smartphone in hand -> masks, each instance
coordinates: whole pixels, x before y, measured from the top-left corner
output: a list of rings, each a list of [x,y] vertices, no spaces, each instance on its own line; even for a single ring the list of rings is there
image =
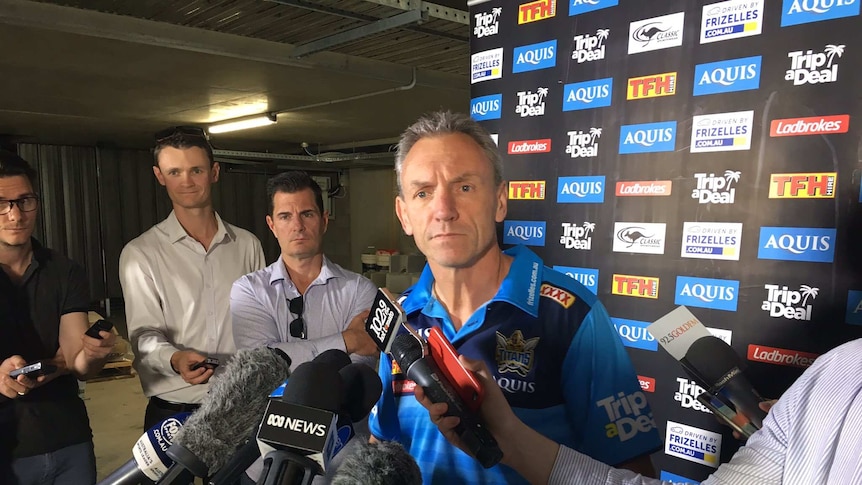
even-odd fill
[[[92,324],[85,333],[89,337],[97,339],[103,339],[99,334],[100,331],[110,331],[113,327],[113,323],[103,319],[101,319]]]
[[[57,371],[57,367],[55,365],[40,361],[32,363],[18,369],[12,370],[8,375],[15,380],[19,375],[24,375],[30,378],[34,378],[53,373]]]
[[[447,339],[439,328],[431,327],[427,341],[427,345],[433,360],[444,376],[454,388],[467,407],[477,413],[484,397],[484,390],[475,375],[461,364],[458,353]]]
[[[205,367],[209,369],[214,369],[220,365],[220,361],[215,358],[208,358],[201,362],[198,362],[191,366],[191,370],[196,370],[201,367]]]

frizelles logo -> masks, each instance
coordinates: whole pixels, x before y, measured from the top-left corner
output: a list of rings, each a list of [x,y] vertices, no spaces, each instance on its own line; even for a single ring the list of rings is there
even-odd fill
[[[615,327],[621,339],[624,346],[644,350],[653,351],[657,351],[658,344],[654,337],[647,331],[647,327],[651,324],[648,322],[619,318],[611,317],[611,321]]]
[[[518,10],[518,25],[543,20],[549,18],[554,17],[556,13],[556,0],[538,0],[519,5]]]
[[[518,98],[518,102],[515,108],[515,113],[520,115],[520,117],[528,117],[543,116],[545,113],[545,108],[546,104],[545,100],[548,96],[549,88],[545,87],[538,87],[535,92],[529,91],[518,91],[516,94]]]
[[[513,66],[512,73],[518,73],[555,67],[556,63],[557,39],[549,41],[517,47],[514,48],[513,55]]]
[[[574,44],[571,59],[576,60],[578,64],[605,59],[605,52],[606,42],[610,33],[610,29],[597,29],[596,35],[584,34],[576,35],[573,39]]]
[[[666,223],[649,223],[615,222],[614,230],[613,251],[618,252],[649,254],[664,254],[666,227]]]
[[[862,291],[856,290],[849,290],[848,293],[846,310],[845,323],[856,325],[862,325]]]
[[[656,277],[619,274],[613,274],[612,279],[612,294],[616,295],[636,297],[641,298],[658,299],[660,279]]]
[[[567,132],[569,139],[569,143],[566,148],[566,153],[571,155],[572,158],[580,158],[597,157],[599,146],[598,140],[601,136],[603,129],[600,127],[591,127],[588,132],[576,130]]]
[[[532,246],[545,246],[546,221],[528,221],[506,220],[504,223],[504,235],[503,240],[504,244],[522,244]]]
[[[666,152],[675,150],[677,122],[674,121],[661,122],[631,125],[622,125],[620,131],[619,154],[628,154],[652,152]]]
[[[783,7],[781,21],[781,27],[789,26],[834,19],[854,16],[858,16],[860,12],[860,2],[857,0],[783,0]]]
[[[545,198],[546,182],[543,180],[540,181],[537,180],[533,181],[510,181],[508,184],[508,198],[511,200],[542,200]]]
[[[616,196],[620,197],[627,196],[670,196],[672,192],[672,181],[668,180],[659,180],[655,181],[625,181],[616,183]]]
[[[763,0],[730,0],[703,6],[700,40],[701,44],[758,35],[762,33],[762,26],[764,6]]]
[[[619,0],[569,0],[569,16],[573,16],[606,8],[617,6]]]
[[[684,26],[684,12],[677,13],[631,22],[629,30],[628,54],[632,54],[680,46],[682,46]]]
[[[837,172],[830,172],[826,173],[785,173],[771,174],[770,179],[769,194],[769,198],[789,199],[792,198],[803,198],[807,199],[816,198],[835,198],[837,178]]]
[[[834,256],[836,229],[832,228],[767,227],[761,227],[760,232],[758,259],[784,260],[829,263],[833,262]]]
[[[637,99],[641,99],[674,95],[676,93],[677,77],[677,72],[670,72],[631,78],[628,79],[627,94],[627,100]]]
[[[563,94],[563,111],[567,111],[580,110],[610,106],[612,101],[612,94],[613,78],[606,78],[589,81],[564,85]]]
[[[498,48],[472,54],[471,59],[471,84],[488,80],[499,79],[502,77],[503,63],[503,48]]]
[[[666,429],[665,454],[715,468],[719,466],[719,459],[721,452],[722,435],[717,433],[675,422],[668,420]]]
[[[499,119],[501,116],[502,94],[494,94],[471,99],[470,108],[471,117],[475,120],[478,121],[494,119]]]
[[[553,269],[562,273],[576,280],[588,289],[594,294],[597,294],[599,273],[599,269],[589,268],[558,266],[554,265]]]
[[[762,56],[751,56],[753,57],[740,58],[695,65],[693,95],[698,96],[758,89],[760,85],[760,79]]]
[[[741,171],[725,170],[723,176],[717,176],[713,173],[695,173],[696,187],[692,192],[691,198],[698,200],[699,204],[733,204],[735,201],[736,188],[733,184],[738,184],[741,176]]]
[[[481,12],[474,15],[475,23],[473,33],[476,38],[481,38],[499,34],[499,19],[502,14],[502,7],[495,7],[489,12]]]
[[[534,140],[524,140],[510,141],[508,144],[508,154],[517,155],[541,153],[547,153],[551,151],[551,139],[538,139]]]
[[[748,347],[747,359],[753,361],[771,364],[804,368],[810,367],[819,356],[818,354],[754,344],[750,344]]]
[[[674,304],[727,311],[737,311],[739,288],[739,280],[730,280],[677,276],[676,282],[675,299]]]
[[[560,245],[566,249],[585,250],[591,250],[592,242],[592,237],[595,230],[596,224],[592,222],[587,221],[582,224],[565,222],[561,223],[562,233],[560,237]]]
[[[813,50],[788,52],[787,56],[791,61],[790,69],[786,70],[785,81],[792,81],[794,86],[806,84],[820,84],[837,82],[839,73],[839,63],[834,61],[836,57],[840,59],[844,54],[845,44],[827,44],[822,52],[815,53]]]
[[[681,257],[700,259],[732,260],[739,261],[742,236],[743,223],[689,222],[684,222],[682,237]]]
[[[558,182],[557,203],[604,203],[605,176],[583,176],[581,177],[559,177]]]
[[[770,137],[777,137],[830,134],[847,133],[849,129],[850,117],[846,114],[841,115],[821,116],[797,118],[777,119],[772,121],[770,127]]]
[[[750,150],[754,111],[741,111],[697,116],[693,117],[693,124],[690,149],[690,153]]]

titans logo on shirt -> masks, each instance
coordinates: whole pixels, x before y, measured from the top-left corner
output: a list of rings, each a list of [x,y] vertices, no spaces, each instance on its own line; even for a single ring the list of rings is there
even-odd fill
[[[515,330],[509,339],[499,332],[496,332],[497,339],[496,356],[496,360],[499,374],[513,372],[523,377],[527,376],[533,366],[535,349],[540,339],[539,337],[535,337],[528,339],[524,339],[521,330]]]

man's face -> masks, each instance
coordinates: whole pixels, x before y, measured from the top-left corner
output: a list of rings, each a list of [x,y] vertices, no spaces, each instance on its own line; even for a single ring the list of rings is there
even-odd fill
[[[206,151],[198,147],[193,147],[182,149],[171,147],[164,147],[158,155],[158,166],[152,168],[160,184],[165,187],[170,198],[174,205],[187,209],[205,208],[211,206],[211,185],[218,180],[219,172],[219,165],[215,162],[211,167]]]
[[[20,247],[29,243],[30,238],[34,232],[38,211],[23,212],[16,203],[8,213],[0,215],[0,246],[7,248]],[[21,176],[0,177],[0,206],[6,207],[9,205],[4,201],[15,200],[36,195],[29,181],[26,176]]]
[[[283,256],[298,259],[305,259],[321,253],[323,236],[326,231],[328,223],[328,214],[322,214],[316,204],[313,191],[309,188],[294,193],[276,192],[273,198],[273,214],[266,217],[267,224],[278,241]]]
[[[493,246],[497,244],[495,223],[503,221],[506,215],[507,205],[504,184],[495,185],[492,165],[478,144],[469,136],[461,134],[449,134],[419,140],[408,152],[402,167],[401,180],[403,197],[396,197],[396,211],[405,233],[413,236],[417,246],[430,262],[448,268],[469,268]]]

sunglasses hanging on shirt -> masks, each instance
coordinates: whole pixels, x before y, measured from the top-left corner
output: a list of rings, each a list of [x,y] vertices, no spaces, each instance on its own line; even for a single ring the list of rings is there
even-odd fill
[[[307,328],[302,315],[304,308],[303,296],[301,295],[288,301],[290,314],[297,315],[297,318],[292,321],[289,325],[289,331],[291,336],[295,338],[307,339]]]

